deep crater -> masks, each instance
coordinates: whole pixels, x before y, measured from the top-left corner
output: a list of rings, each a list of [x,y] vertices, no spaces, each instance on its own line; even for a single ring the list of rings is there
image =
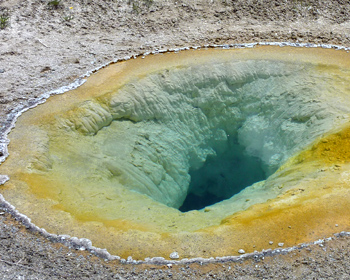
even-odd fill
[[[258,182],[266,179],[266,174],[263,162],[257,157],[251,156],[246,152],[245,147],[238,144],[236,139],[230,139],[229,136],[225,147],[221,147],[222,151],[215,151],[217,156],[208,156],[202,167],[196,170],[190,170],[189,173],[191,179],[187,195],[184,202],[178,209],[183,212],[194,210],[199,210],[216,203],[229,198],[238,193],[246,187]]]
[[[54,136],[58,143],[68,144],[68,149],[59,144],[50,148],[51,154],[42,154],[40,159],[34,163],[34,167],[39,166],[41,171],[68,173],[70,179],[84,173],[84,178],[79,178],[79,185],[86,180],[84,189],[88,189],[91,179],[97,177],[113,189],[119,186],[148,196],[156,201],[175,208],[181,207],[187,195],[211,199],[215,196],[221,200],[230,197],[252,183],[262,180],[272,173],[293,154],[308,145],[318,136],[329,128],[337,117],[337,113],[326,111],[326,103],[322,102],[324,88],[328,86],[322,74],[312,73],[315,65],[281,61],[249,60],[221,62],[169,69],[154,73],[125,85],[116,92],[107,93],[82,103],[56,119],[52,124]],[[54,161],[55,157],[61,157],[60,161]],[[317,97],[317,102],[308,101]],[[93,155],[86,156],[93,150]]]
[[[0,166],[0,173],[9,175],[11,180],[1,187],[1,192],[8,201],[40,227],[52,233],[88,238],[97,247],[106,248],[112,253],[126,258],[130,256],[141,259],[152,256],[168,257],[171,252],[177,251],[182,258],[228,256],[243,249],[247,252],[266,248],[271,240],[291,246],[319,238],[332,231],[334,223],[346,225],[348,201],[347,152],[334,147],[347,147],[347,124],[349,120],[350,102],[348,85],[350,81],[350,61],[347,52],[322,49],[308,49],[270,46],[247,49],[213,50],[199,50],[155,55],[112,64],[89,77],[84,85],[64,94],[51,97],[45,103],[22,114],[10,134],[9,158]]]

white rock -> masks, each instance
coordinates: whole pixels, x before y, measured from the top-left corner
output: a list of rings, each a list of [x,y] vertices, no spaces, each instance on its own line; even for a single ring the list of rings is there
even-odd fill
[[[238,252],[240,254],[245,254],[245,251],[243,249],[239,249]]]
[[[284,243],[278,243],[279,248],[280,247],[283,247],[284,245]]]
[[[170,254],[170,258],[173,259],[179,259],[179,255],[178,252],[173,252]]]

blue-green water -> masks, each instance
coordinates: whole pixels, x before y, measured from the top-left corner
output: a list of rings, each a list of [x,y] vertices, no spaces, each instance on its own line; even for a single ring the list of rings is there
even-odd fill
[[[238,193],[246,187],[251,185],[256,182],[261,181],[266,179],[266,174],[264,170],[264,163],[258,158],[250,155],[245,151],[245,147],[236,143],[231,140],[228,144],[226,150],[214,156],[209,156],[203,166],[199,169],[190,171],[191,180],[186,198],[183,204],[178,210],[185,212],[192,210],[198,210],[221,201],[229,198]]]

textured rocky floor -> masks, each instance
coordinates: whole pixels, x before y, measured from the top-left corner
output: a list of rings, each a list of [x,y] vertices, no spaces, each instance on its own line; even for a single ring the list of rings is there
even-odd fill
[[[116,58],[161,49],[211,44],[241,43],[267,41],[281,41],[323,43],[350,46],[350,22],[348,18],[350,7],[349,1],[301,1],[272,1],[262,0],[242,1],[215,0],[209,1],[157,1],[93,1],[89,0],[61,1],[61,5],[56,8],[46,4],[50,1],[31,0],[27,1],[0,1],[0,15],[9,15],[8,25],[0,31],[0,115],[1,127],[5,126],[7,114],[17,106],[43,93],[68,84],[88,71]],[[280,279],[348,279],[350,274],[348,266],[350,238],[342,237],[328,242],[322,246],[316,245],[284,255],[247,260],[241,263],[226,263],[203,265],[176,266],[124,265],[114,262],[107,262],[92,255],[52,243],[35,233],[30,232],[2,209],[0,217],[0,274],[3,279],[187,279]]]

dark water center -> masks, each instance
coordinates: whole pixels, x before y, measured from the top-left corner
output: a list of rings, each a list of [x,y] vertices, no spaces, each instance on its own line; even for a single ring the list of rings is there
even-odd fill
[[[193,210],[199,210],[216,203],[229,198],[238,193],[246,187],[251,185],[259,181],[266,179],[266,174],[264,170],[262,161],[256,157],[248,155],[244,146],[237,144],[231,144],[228,150],[216,156],[209,156],[203,166],[199,169],[190,171],[191,181],[186,199],[183,204],[179,209],[180,211],[185,212]]]

